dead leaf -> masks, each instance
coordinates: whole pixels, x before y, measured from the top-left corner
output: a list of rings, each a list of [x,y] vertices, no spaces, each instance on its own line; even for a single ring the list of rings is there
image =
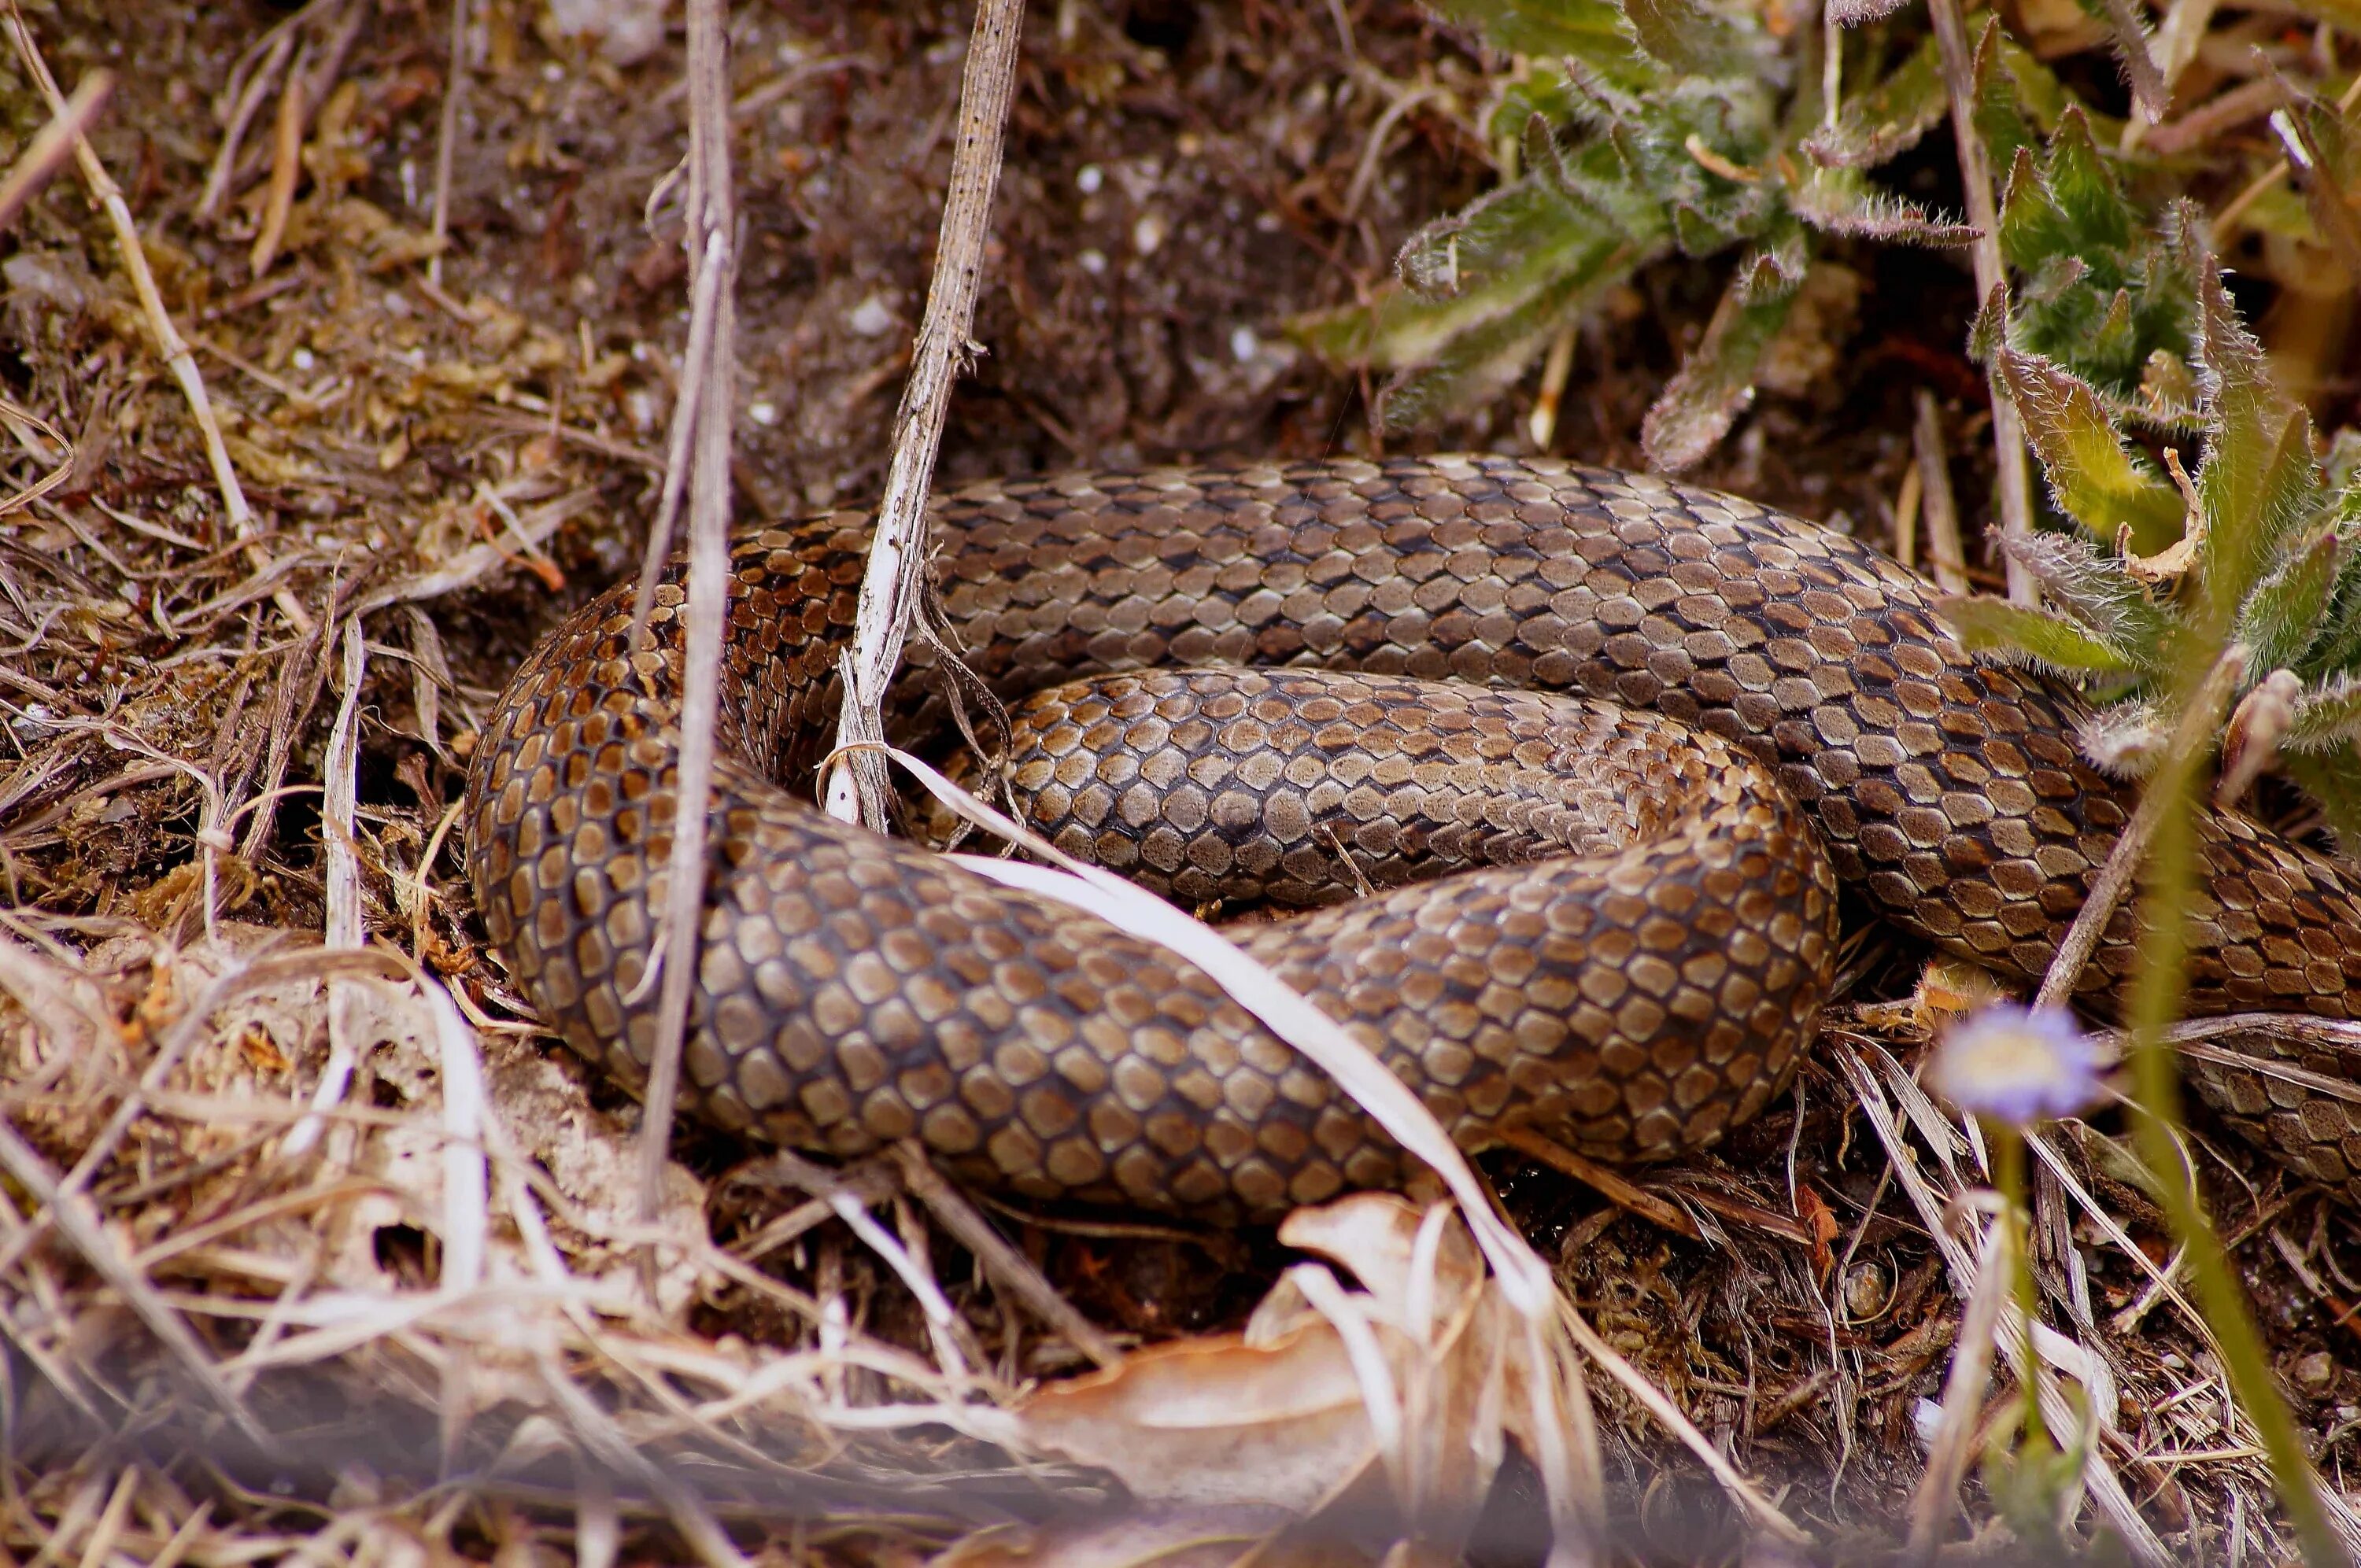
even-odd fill
[[[1363,1288],[1351,1290],[1323,1263],[1291,1266],[1257,1308],[1244,1334],[1182,1342],[1141,1352],[1104,1373],[1043,1389],[1011,1412],[1014,1442],[1112,1472],[1143,1503],[1195,1508],[1259,1506],[1310,1519],[1353,1493],[1356,1506],[1380,1482],[1417,1556],[1449,1558],[1466,1539],[1513,1436],[1545,1473],[1562,1523],[1596,1489],[1573,1478],[1588,1464],[1570,1345],[1556,1345],[1554,1324],[1529,1324],[1487,1272],[1474,1242],[1449,1205],[1421,1209],[1395,1194],[1366,1193],[1290,1215],[1279,1237],[1348,1269]]]
[[[1197,1505],[1266,1505],[1301,1517],[1375,1457],[1375,1446],[1358,1380],[1339,1334],[1315,1321],[1259,1346],[1232,1335],[1181,1341],[1137,1353],[1104,1373],[1047,1387],[1015,1411],[1029,1445],[1110,1471],[1139,1499]]]

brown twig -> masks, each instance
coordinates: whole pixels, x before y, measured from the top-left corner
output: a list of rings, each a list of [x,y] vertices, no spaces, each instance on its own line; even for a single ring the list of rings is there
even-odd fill
[[[1975,87],[1973,57],[1967,39],[1959,0],[1928,0],[1928,9],[1940,53],[1970,223],[1979,231],[1971,251],[1979,298],[1987,299],[2006,282],[1999,239],[1999,222],[1988,151],[1974,123]],[[1997,494],[2004,538],[2024,540],[2032,536],[2034,511],[2030,469],[2021,420],[2001,378],[1996,360],[1987,369],[1997,468]],[[2037,583],[2026,567],[2011,554],[2005,562],[2009,599],[2030,604],[2037,598]]]
[[[451,0],[451,22],[446,77],[439,123],[430,238],[434,247],[426,264],[426,281],[440,287],[442,250],[447,242],[449,201],[462,96],[467,79],[466,54],[468,0]]]
[[[262,223],[250,251],[249,267],[256,278],[267,273],[276,258],[291,215],[302,167],[302,152],[306,111],[304,77],[291,71],[281,93],[274,129],[271,172]]]
[[[1705,1239],[1697,1223],[1672,1202],[1644,1190],[1620,1173],[1525,1127],[1503,1128],[1499,1135],[1503,1144],[1542,1164],[1585,1183],[1621,1208],[1642,1216],[1662,1228],[1696,1242]]]
[[[892,1149],[906,1190],[920,1201],[950,1234],[982,1262],[986,1273],[1097,1365],[1106,1368],[1122,1361],[1122,1351],[1057,1291],[1048,1279],[934,1168],[922,1147],[906,1140]]]
[[[53,425],[20,407],[4,395],[0,395],[0,419],[22,422],[55,443],[62,455],[41,477],[29,486],[0,500],[0,518],[32,505],[68,480],[74,472],[78,459],[74,446]]]
[[[201,223],[214,219],[229,194],[246,131],[293,51],[298,31],[309,16],[309,8],[275,27],[254,47],[260,51],[259,60],[242,82],[238,79],[247,61],[242,59],[231,80],[234,93],[221,145],[192,215]]]
[[[62,111],[53,115],[17,158],[0,182],[0,233],[10,227],[19,212],[73,155],[76,144],[98,116],[113,86],[113,77],[104,70],[93,70],[82,79]]]
[[[2267,114],[2284,101],[2284,90],[2279,82],[2265,78],[2246,82],[2147,133],[2141,144],[2147,151],[2164,158],[2195,150],[2219,134]]]
[[[928,495],[953,382],[973,348],[969,334],[981,282],[991,203],[1001,166],[1003,131],[1013,95],[1023,12],[1022,0],[979,0],[961,85],[959,125],[931,283],[909,378],[895,420],[894,450],[858,601],[855,637],[842,665],[845,693],[837,736],[838,759],[827,780],[827,809],[835,817],[884,828],[887,785],[884,759],[872,747],[884,740],[882,705],[918,607],[918,583],[924,562]]]
[[[1949,594],[1964,594],[1970,590],[1955,494],[1950,481],[1938,408],[1933,393],[1923,387],[1917,390],[1914,442],[1916,472],[1926,532],[1929,569],[1938,586]]]
[[[656,961],[661,972],[656,1029],[640,1146],[639,1213],[651,1225],[660,1213],[670,1132],[702,923],[708,806],[719,708],[721,654],[728,600],[730,428],[735,360],[732,299],[734,221],[729,155],[730,87],[726,11],[722,0],[691,0],[688,8],[689,149],[686,247],[694,270],[692,336],[706,345],[706,356],[686,365],[675,426],[693,425],[694,441],[675,440],[675,455],[688,449],[689,558],[674,837]],[[653,1253],[646,1256],[650,1296],[653,1296]]]

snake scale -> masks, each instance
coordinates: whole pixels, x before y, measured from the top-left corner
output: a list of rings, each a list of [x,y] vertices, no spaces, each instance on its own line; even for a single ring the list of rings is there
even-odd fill
[[[1310,912],[1239,930],[1242,942],[1372,1047],[1472,1150],[1518,1124],[1605,1158],[1653,1158],[1710,1144],[1779,1092],[1809,1043],[1835,960],[1839,882],[1901,928],[2021,981],[2040,975],[2134,804],[2076,750],[2082,701],[2059,683],[1971,657],[1931,609],[1928,585],[1852,539],[1723,494],[1549,460],[1473,456],[1081,474],[978,485],[937,500],[932,572],[950,645],[1016,712],[1006,773],[1035,827],[1186,904],[1265,901]],[[1154,945],[907,843],[827,819],[807,800],[829,731],[870,522],[848,512],[747,535],[735,547],[706,910],[684,1077],[685,1103],[724,1130],[844,1156],[915,1136],[961,1179],[1016,1193],[1245,1220],[1404,1178],[1404,1157],[1337,1090],[1191,965]],[[629,650],[629,584],[576,611],[521,667],[478,744],[467,807],[472,883],[492,941],[523,992],[577,1052],[636,1091],[655,1029],[648,970],[673,823],[683,569],[659,590],[649,643]],[[2206,813],[2190,965],[2190,1010],[2361,1014],[2361,905],[2351,872],[2239,813]],[[2335,1062],[2264,1046],[2193,1070],[2199,1091],[2298,1172],[2361,1194],[2361,1116],[2323,1083],[2346,1076]],[[925,648],[895,685],[888,729],[915,744],[949,727]],[[2118,912],[2083,975],[2084,1000],[2104,1007],[2131,967],[2133,916]]]

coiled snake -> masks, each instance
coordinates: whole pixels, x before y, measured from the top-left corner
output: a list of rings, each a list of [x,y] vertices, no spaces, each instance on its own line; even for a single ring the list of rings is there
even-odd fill
[[[2132,795],[2078,755],[2079,697],[2048,679],[1972,659],[1932,612],[1924,583],[1854,540],[1729,496],[1549,460],[1444,457],[1055,477],[973,487],[937,502],[935,579],[952,646],[1016,711],[1008,773],[1037,828],[1180,899],[1334,905],[1243,932],[1244,943],[1382,1055],[1470,1148],[1518,1122],[1598,1157],[1647,1159],[1709,1144],[1778,1092],[1809,1041],[1834,963],[1839,879],[1895,925],[2010,975],[2038,977],[2129,814]],[[807,803],[862,570],[868,520],[848,513],[747,536],[736,546],[705,923],[683,1087],[687,1103],[723,1129],[846,1156],[917,1136],[961,1179],[1025,1194],[1248,1218],[1402,1177],[1400,1153],[1323,1079],[1186,961],[1066,907],[1003,887],[913,844],[829,821]],[[522,990],[575,1049],[636,1091],[653,1041],[656,988],[644,982],[671,842],[681,593],[677,573],[659,592],[650,647],[630,653],[628,584],[575,612],[518,671],[475,755],[467,813],[474,888],[492,939]],[[2361,1013],[2361,914],[2351,872],[2240,815],[2202,820],[2202,895],[2191,934],[2191,1010]],[[2306,1175],[2361,1190],[2361,1118],[2320,1082],[2334,1063],[2268,1058],[2199,1070],[2199,1089]],[[939,731],[945,710],[919,650],[888,721],[905,738]],[[2081,981],[2102,1001],[2129,970],[2133,920],[2119,912]],[[1390,889],[1336,904],[1360,880]]]

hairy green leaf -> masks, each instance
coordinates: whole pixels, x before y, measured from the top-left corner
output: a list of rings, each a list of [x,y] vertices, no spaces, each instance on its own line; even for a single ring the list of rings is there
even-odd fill
[[[1826,232],[1942,247],[1968,245],[1978,237],[1978,231],[1969,225],[1935,218],[1915,203],[1870,185],[1857,170],[1832,165],[1813,166],[1788,195],[1795,215]]]
[[[1734,271],[1730,287],[1732,296],[1746,306],[1764,305],[1790,299],[1804,284],[1811,260],[1811,248],[1801,226],[1787,224],[1751,249]]]
[[[2330,592],[2331,602],[2297,667],[2308,680],[2321,681],[2361,667],[2361,492],[2349,482],[2336,483],[2336,451],[2333,445],[2329,466],[2332,499],[2326,507],[2324,526],[2334,531],[2340,545],[2336,581]]]
[[[2015,73],[2009,69],[2001,23],[1995,18],[1988,20],[1978,39],[1971,70],[1975,93],[1972,119],[1995,168],[2013,164],[2019,151],[2037,148],[2041,136],[2028,107],[2024,104]]]
[[[1387,429],[1400,430],[1430,423],[1486,400],[1513,382],[1559,329],[1598,291],[1621,280],[1649,255],[1608,235],[1592,236],[1580,255],[1561,258],[1566,264],[1543,285],[1505,312],[1447,334],[1420,359],[1404,363],[1378,397],[1378,415]]]
[[[2137,391],[2137,416],[2149,424],[2175,430],[2196,431],[2202,427],[2202,415],[2197,406],[2197,378],[2184,358],[2166,348],[2152,349],[2143,362]]]
[[[1765,47],[1759,34],[1697,0],[1622,0],[1623,9],[1641,48],[1655,60],[1675,71],[1693,77],[1754,80],[1776,86],[1784,84],[1785,62]]]
[[[2013,345],[2050,357],[2089,382],[2111,415],[2176,425],[2187,421],[2186,402],[2167,402],[2144,392],[2144,378],[2159,353],[2173,356],[2189,342],[2194,311],[2194,281],[2180,258],[2170,222],[2165,238],[2147,232],[2094,137],[2088,115],[2071,105],[2061,113],[2050,147],[2037,157],[2030,147],[2016,149],[1999,210],[2003,257],[2022,275],[2012,310],[2009,336]]]
[[[2003,347],[1995,358],[2059,508],[2099,538],[2112,541],[2120,528],[2129,527],[2135,548],[2144,555],[2158,554],[2181,535],[2186,508],[2176,488],[2125,444],[2095,392],[2085,382],[2048,359]]]
[[[1500,288],[1527,292],[1555,269],[1558,256],[1609,225],[1598,211],[1569,199],[1554,181],[1531,172],[1522,179],[1497,189],[1460,212],[1427,225],[1407,241],[1397,258],[1397,274],[1408,288],[1431,301],[1444,301]]]
[[[2361,479],[2361,431],[2347,426],[2337,429],[2331,438],[2323,466],[2326,486],[2337,497],[2340,514],[2349,513],[2361,521],[2361,492],[2356,489],[2356,479]]]
[[[2135,675],[2141,673],[2133,663],[2075,621],[2035,609],[1991,598],[1952,596],[1937,600],[1935,609],[1958,632],[1965,648],[2063,674]]]
[[[1491,104],[1483,119],[1487,140],[1496,144],[1505,137],[1524,136],[1529,123],[1538,120],[1551,127],[1575,118],[1577,101],[1565,72],[1553,62],[1519,58],[1515,69],[1496,79]]]
[[[1546,57],[1570,56],[1598,69],[1625,71],[1632,49],[1631,33],[1620,8],[1609,0],[1435,0],[1435,8],[1452,19],[1477,27],[1492,45],[1507,52]]]
[[[2316,525],[2305,538],[2292,544],[2278,565],[2266,576],[2239,609],[2237,637],[2252,649],[2257,669],[2296,668],[2299,674],[2310,674],[2301,657],[2320,635],[2336,587],[2345,546],[2332,521]]]
[[[2130,0],[2081,0],[2086,12],[2093,11],[2106,23],[2135,103],[2151,123],[2163,119],[2171,95],[2150,44],[2151,34],[2147,20]]]
[[[2150,673],[2169,666],[2175,619],[2151,598],[2146,587],[2130,574],[2119,557],[2099,551],[2088,541],[2059,532],[2041,532],[2004,542],[2007,554],[2031,573],[2058,605],[2127,664]]]
[[[2196,485],[2208,523],[2201,557],[2205,591],[2223,613],[2234,613],[2272,565],[2283,539],[2320,503],[2319,474],[2312,455],[2310,420],[2302,410],[2290,405],[2267,378],[2258,386],[2221,378],[2208,408],[2212,424]],[[2208,381],[2218,380],[2209,364]],[[2233,316],[2229,323],[2243,336]]]
[[[1840,27],[1853,27],[1880,20],[1903,8],[1909,0],[1829,0],[1825,14],[1828,21]]]
[[[2000,236],[2004,259],[2021,271],[2035,272],[2047,267],[2065,269],[2064,278],[2048,285],[2052,295],[2088,274],[2108,287],[2120,282],[2125,271],[2122,262],[2136,241],[2136,218],[2092,143],[2086,117],[2076,108],[2068,110],[2047,151],[2037,157],[2032,145],[2019,146],[2015,151],[2002,198]]]
[[[1652,467],[1678,474],[1703,458],[1724,435],[1738,413],[1752,400],[1760,361],[1786,322],[1802,278],[1800,236],[1792,260],[1758,251],[1744,263],[1719,302],[1703,338],[1644,417],[1642,445]]]
[[[2298,695],[2292,718],[2282,743],[2287,751],[2317,753],[2349,745],[2361,735],[2361,675],[2342,674]]]
[[[1999,204],[1999,237],[2004,261],[2021,271],[2029,271],[2054,257],[2071,254],[2071,236],[2064,217],[2041,176],[2038,161],[2031,145],[2019,145],[2014,151]]]
[[[2042,181],[2066,227],[2070,244],[2081,251],[2124,251],[2132,247],[2140,236],[2140,219],[2095,144],[2087,115],[2079,105],[2069,105],[2060,115],[2042,164]]]
[[[2133,780],[2150,773],[2169,743],[2171,723],[2163,709],[2150,697],[2130,696],[2091,712],[2078,726],[2077,740],[2085,757],[2097,768],[2113,777]]]
[[[1450,277],[1449,236],[1421,236],[1419,264],[1445,275],[1429,277],[1433,294],[1389,289],[1368,303],[1296,318],[1289,327],[1299,341],[1334,363],[1365,365],[1395,377],[1385,397],[1385,414],[1395,425],[1441,416],[1508,383],[1571,313],[1667,249],[1664,235],[1632,235],[1604,220],[1596,211],[1566,201],[1545,181],[1530,178],[1511,188],[1517,198],[1493,203],[1478,215],[1487,225],[1517,225],[1509,236],[1486,227],[1471,247],[1479,258],[1518,263],[1482,278]],[[1405,270],[1411,265],[1411,247],[1405,247]]]

